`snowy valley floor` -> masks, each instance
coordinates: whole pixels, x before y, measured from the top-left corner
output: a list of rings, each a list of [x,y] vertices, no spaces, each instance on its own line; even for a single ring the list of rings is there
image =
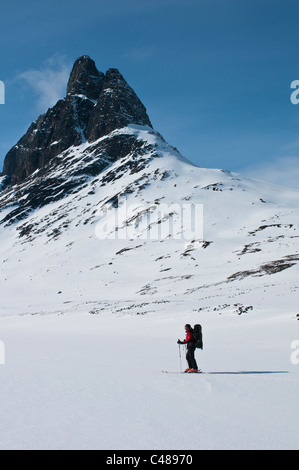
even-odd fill
[[[1,385],[0,390],[0,449],[152,449],[160,450],[201,449],[298,449],[299,395],[299,366],[291,363],[291,343],[299,338],[296,313],[257,311],[241,315],[213,312],[201,314],[180,312],[179,306],[167,307],[164,313],[143,315],[116,315],[109,312],[93,315],[84,310],[62,315],[32,315],[0,317],[0,339],[5,345],[5,365],[0,366]],[[195,375],[162,374],[161,370],[180,371],[180,364],[176,340],[184,336],[184,325],[187,321],[191,323],[201,322],[203,326],[205,350],[196,353],[199,366],[209,374]]]

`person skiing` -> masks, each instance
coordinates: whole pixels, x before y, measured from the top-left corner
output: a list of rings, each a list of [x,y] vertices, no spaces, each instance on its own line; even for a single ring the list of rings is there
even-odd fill
[[[184,371],[187,373],[197,373],[198,371],[198,367],[195,358],[195,342],[194,338],[193,331],[190,324],[185,324],[186,337],[184,341],[179,340],[178,338],[177,344],[185,344],[187,345],[187,349],[186,358],[188,364],[188,368]]]

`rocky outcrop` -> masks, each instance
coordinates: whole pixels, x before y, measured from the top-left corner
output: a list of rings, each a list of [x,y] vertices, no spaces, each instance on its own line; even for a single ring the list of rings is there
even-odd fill
[[[96,66],[94,61],[87,56],[83,56],[76,60],[74,65],[68,82],[67,89],[67,95],[84,97],[91,100],[98,100],[102,87],[105,75],[97,70]]]
[[[8,226],[26,219],[31,213],[37,209],[64,199],[72,194],[74,196],[85,188],[93,181],[100,187],[113,183],[122,178],[125,174],[133,174],[142,172],[151,159],[157,157],[154,146],[146,141],[138,138],[133,129],[130,135],[125,127],[123,134],[122,130],[116,131],[93,143],[88,144],[81,149],[71,148],[52,158],[49,163],[29,176],[22,182],[11,186],[7,184],[8,177],[0,177],[0,225]],[[108,173],[104,173],[106,169],[113,166],[118,160],[120,162],[115,171],[111,167]]]
[[[147,115],[145,107],[117,69],[109,69],[105,76],[100,96],[87,125],[86,134],[88,141],[94,141],[103,136],[108,134],[115,129],[123,127],[131,123],[142,125],[152,125]]]
[[[151,127],[151,123],[147,114],[145,107],[117,69],[110,69],[105,74],[98,71],[93,60],[86,56],[81,56],[75,63],[71,73],[67,87],[67,96],[38,118],[29,128],[27,132],[20,140],[8,153],[4,161],[3,176],[7,176],[12,184],[22,183],[32,173],[45,167],[58,155],[73,146],[77,146],[86,141],[93,142],[114,130],[130,124],[147,125]]]

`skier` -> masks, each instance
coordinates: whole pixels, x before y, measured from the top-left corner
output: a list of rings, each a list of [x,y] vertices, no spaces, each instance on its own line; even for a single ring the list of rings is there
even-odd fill
[[[187,344],[187,349],[186,358],[189,367],[184,371],[187,373],[197,373],[198,371],[198,367],[195,358],[195,348],[193,331],[190,324],[185,324],[186,337],[184,341],[178,340],[177,344]]]

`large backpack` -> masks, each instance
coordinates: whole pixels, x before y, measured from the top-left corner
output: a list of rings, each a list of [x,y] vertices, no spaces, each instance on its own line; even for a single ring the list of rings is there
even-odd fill
[[[203,342],[202,331],[202,327],[200,324],[196,324],[193,329],[193,333],[195,341],[195,347],[201,349],[203,349]]]

